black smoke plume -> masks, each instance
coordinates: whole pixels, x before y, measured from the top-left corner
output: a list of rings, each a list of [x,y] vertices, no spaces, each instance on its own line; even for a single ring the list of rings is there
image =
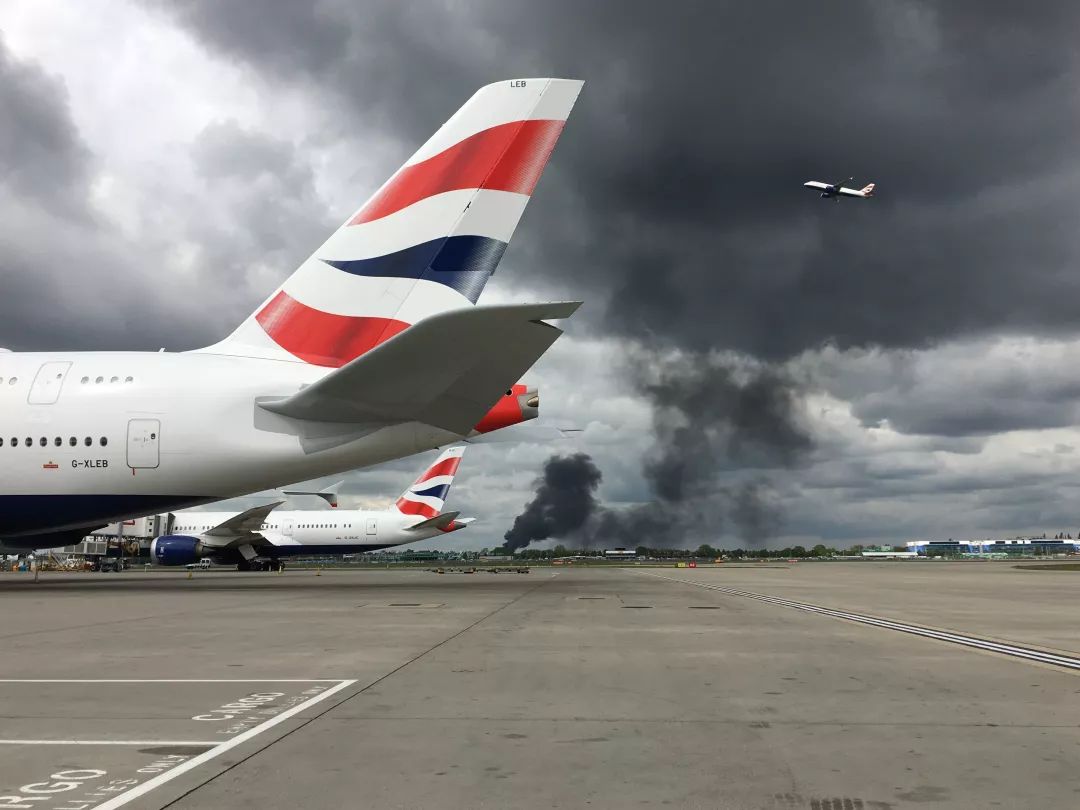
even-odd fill
[[[504,536],[508,550],[515,550],[526,546],[533,541],[566,536],[581,529],[599,505],[594,494],[602,478],[601,472],[588,454],[578,453],[570,456],[553,456],[545,463],[543,475],[539,480],[534,498],[515,520],[513,526]]]
[[[616,509],[601,504],[595,495],[603,475],[589,455],[553,456],[547,461],[535,495],[505,537],[511,551],[547,538],[571,538],[583,546],[640,545],[659,547],[716,541],[729,519],[740,539],[755,546],[775,535],[784,524],[783,509],[767,471],[796,467],[815,447],[801,414],[805,390],[780,368],[728,353],[655,352],[639,349],[632,352],[626,367],[636,389],[652,406],[653,446],[642,462],[642,472],[653,496],[648,502]]]

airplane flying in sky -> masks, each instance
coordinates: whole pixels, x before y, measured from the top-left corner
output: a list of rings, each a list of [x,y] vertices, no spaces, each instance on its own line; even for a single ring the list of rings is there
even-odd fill
[[[67,545],[109,522],[184,508],[407,456],[536,417],[538,393],[518,380],[562,333],[545,320],[571,316],[580,303],[474,306],[508,244],[581,89],[581,81],[519,78],[482,87],[337,231],[222,342],[186,353],[100,352],[0,353],[0,540],[8,547],[44,548]]]
[[[846,179],[848,180],[831,184],[818,181],[807,181],[803,185],[820,191],[820,198],[831,198],[837,201],[843,196],[866,198],[873,196],[875,184],[870,183],[861,189],[845,188],[841,182],[852,182],[853,178]]]
[[[187,565],[205,557],[221,564],[235,564],[239,570],[280,569],[286,557],[304,555],[336,555],[363,552],[415,542],[462,529],[474,519],[459,519],[456,511],[442,513],[443,505],[466,448],[458,444],[444,451],[397,500],[392,509],[380,511],[331,509],[292,511],[277,511],[278,501],[241,512],[197,511],[179,512],[170,516],[170,533],[151,541],[151,559],[156,565],[171,566]]]

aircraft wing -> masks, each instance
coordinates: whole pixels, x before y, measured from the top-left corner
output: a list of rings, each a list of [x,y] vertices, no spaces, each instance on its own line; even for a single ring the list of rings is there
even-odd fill
[[[511,387],[562,334],[562,330],[544,321],[568,317],[580,306],[580,302],[558,303],[459,308],[428,317],[318,381],[285,398],[259,400],[259,406],[269,412],[303,420],[340,423],[390,424],[416,421],[465,436],[507,389]]]
[[[808,187],[823,190],[827,189],[831,187],[831,185],[823,182],[817,181],[808,181],[803,184],[805,188]]]
[[[208,537],[227,539],[231,542],[240,537],[244,537],[256,534],[272,510],[284,502],[278,501],[269,504],[253,507],[232,517],[203,534]]]

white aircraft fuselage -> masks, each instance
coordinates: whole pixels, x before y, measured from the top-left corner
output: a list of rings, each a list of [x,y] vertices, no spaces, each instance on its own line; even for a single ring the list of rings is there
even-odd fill
[[[81,530],[90,525],[184,508],[398,458],[458,440],[459,436],[421,423],[375,424],[308,422],[264,411],[257,401],[290,396],[333,370],[301,363],[198,353],[4,353],[0,356],[0,535],[9,546],[25,535],[28,548],[47,545],[37,533]]]
[[[463,528],[465,523],[453,522],[444,528],[428,525],[413,529],[418,524],[431,522],[419,516],[402,514],[392,510],[329,510],[273,511],[257,531],[261,538],[251,544],[259,557],[280,558],[302,555],[336,555],[366,552],[421,541]],[[190,538],[197,541],[236,512],[199,512],[176,513],[172,526],[170,540]],[[165,560],[158,549],[159,540],[155,540],[151,549],[151,559],[155,564],[184,565],[203,557],[209,557],[220,563],[230,564],[239,561],[241,555],[233,548],[216,548],[212,545],[194,544],[189,557],[186,548],[180,550],[175,559]]]

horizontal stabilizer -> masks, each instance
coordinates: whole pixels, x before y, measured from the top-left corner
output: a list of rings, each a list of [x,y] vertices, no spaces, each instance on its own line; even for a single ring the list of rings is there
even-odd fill
[[[209,537],[221,537],[225,538],[251,534],[259,530],[272,510],[284,502],[278,501],[272,503],[253,507],[232,517],[203,534]]]
[[[479,445],[506,443],[539,443],[564,440],[570,438],[575,438],[584,429],[566,428],[536,424],[523,424],[512,426],[495,431],[464,439],[468,444]]]
[[[443,529],[449,526],[457,518],[460,513],[457,511],[452,511],[437,515],[437,516],[408,527],[408,531],[417,531],[432,528]]]
[[[345,482],[340,481],[319,491],[290,489],[282,490],[282,494],[289,496],[313,496],[321,498],[327,502],[330,506],[336,508],[339,504],[338,497],[341,488]]]
[[[258,401],[261,408],[287,417],[318,422],[388,424],[416,421],[465,436],[498,400],[562,334],[562,330],[543,321],[568,317],[580,306],[580,302],[460,308],[429,317],[288,398]]]

